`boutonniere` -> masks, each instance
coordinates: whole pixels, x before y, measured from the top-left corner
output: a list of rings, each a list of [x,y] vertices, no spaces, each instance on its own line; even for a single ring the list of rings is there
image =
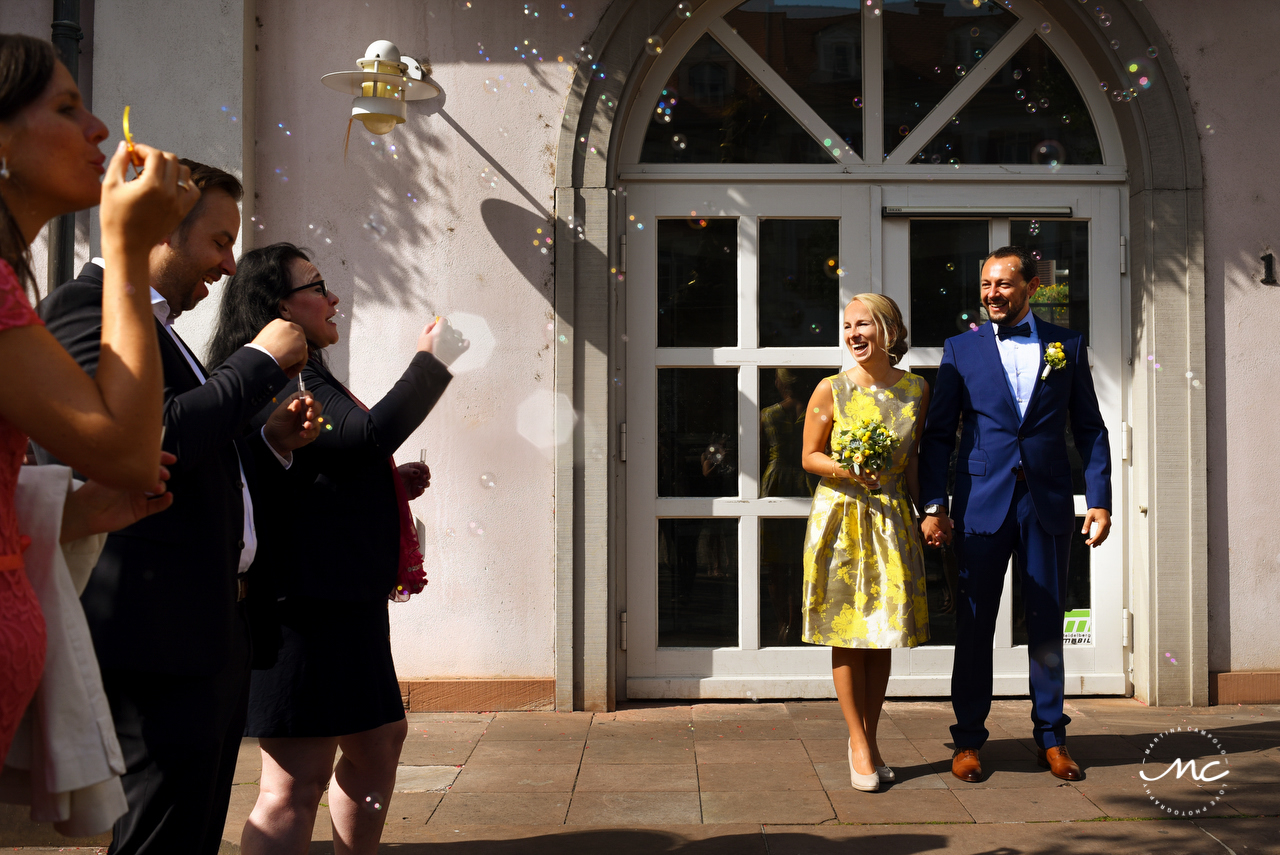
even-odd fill
[[[1044,354],[1045,367],[1041,376],[1041,380],[1047,379],[1051,370],[1057,370],[1066,366],[1067,360],[1061,342],[1055,342],[1047,343]]]

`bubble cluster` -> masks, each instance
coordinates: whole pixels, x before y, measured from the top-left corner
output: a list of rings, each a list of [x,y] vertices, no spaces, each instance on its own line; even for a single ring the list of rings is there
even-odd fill
[[[547,255],[549,252],[549,247],[553,245],[553,240],[549,233],[550,229],[548,228],[545,233],[542,227],[535,228],[535,236],[532,241],[533,245],[540,250],[540,254]]]
[[[579,242],[585,239],[585,227],[581,219],[575,215],[571,215],[566,220],[566,227],[573,242]]]
[[[496,486],[496,480],[494,474],[489,472],[485,472],[480,475],[480,483],[483,488],[492,488]]]
[[[1037,236],[1040,232],[1041,227],[1038,220],[1031,220],[1029,226],[1029,234],[1032,236]]]
[[[663,124],[669,124],[672,120],[671,116],[672,108],[676,105],[678,93],[671,87],[667,87],[662,90],[661,96],[655,108],[655,112],[653,119],[656,123]]]

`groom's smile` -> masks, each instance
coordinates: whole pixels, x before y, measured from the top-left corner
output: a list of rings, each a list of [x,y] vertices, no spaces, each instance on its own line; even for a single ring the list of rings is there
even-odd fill
[[[1019,323],[1025,316],[1030,298],[1039,285],[1039,276],[1033,276],[1028,282],[1017,257],[992,257],[983,266],[980,288],[981,301],[993,323],[1000,325]]]

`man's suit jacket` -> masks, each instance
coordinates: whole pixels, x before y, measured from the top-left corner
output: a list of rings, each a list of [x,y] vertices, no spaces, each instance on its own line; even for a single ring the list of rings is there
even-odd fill
[[[1071,532],[1075,519],[1071,474],[1064,433],[1069,416],[1075,444],[1084,462],[1087,506],[1111,510],[1110,455],[1107,430],[1100,413],[1088,363],[1087,348],[1080,333],[1035,319],[1041,346],[1041,364],[1025,416],[1021,418],[997,347],[994,329],[989,323],[947,340],[932,395],[920,450],[921,495],[927,502],[945,503],[949,458],[954,448],[958,420],[963,417],[951,516],[964,532],[989,535],[999,529],[1008,513],[1016,483],[1015,468],[1021,463],[1040,524],[1049,534],[1062,535]],[[1043,348],[1052,342],[1061,342],[1067,363],[1043,379]]]
[[[225,664],[236,619],[237,573],[242,545],[244,512],[236,440],[247,477],[260,473],[250,486],[282,477],[282,469],[250,422],[289,380],[269,355],[252,348],[241,348],[201,384],[177,345],[157,320],[157,331],[164,375],[164,449],[178,456],[168,485],[176,500],[167,510],[110,535],[82,598],[99,660],[106,667],[196,676],[215,673]],[[77,278],[56,288],[38,309],[49,330],[89,374],[96,373],[102,324],[102,270],[88,263]]]

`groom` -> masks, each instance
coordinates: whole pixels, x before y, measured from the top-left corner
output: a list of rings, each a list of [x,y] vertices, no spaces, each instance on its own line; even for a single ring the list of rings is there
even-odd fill
[[[960,565],[956,642],[951,692],[954,712],[952,774],[968,783],[982,780],[979,752],[989,735],[984,723],[991,709],[993,639],[1004,574],[1011,555],[1021,579],[1028,635],[1033,729],[1040,764],[1063,780],[1081,780],[1082,773],[1065,748],[1063,621],[1069,554],[1075,517],[1071,473],[1065,437],[1068,415],[1075,443],[1084,463],[1088,510],[1082,527],[1089,546],[1098,547],[1109,535],[1111,497],[1108,434],[1097,404],[1083,335],[1038,319],[1029,310],[1029,300],[1039,286],[1036,259],[1023,246],[995,249],[982,268],[980,296],[992,322],[946,341],[920,447],[920,492],[925,501],[923,531],[926,542],[935,547],[954,541]],[[958,422],[962,425],[951,517],[945,504],[949,457],[954,449]]]

